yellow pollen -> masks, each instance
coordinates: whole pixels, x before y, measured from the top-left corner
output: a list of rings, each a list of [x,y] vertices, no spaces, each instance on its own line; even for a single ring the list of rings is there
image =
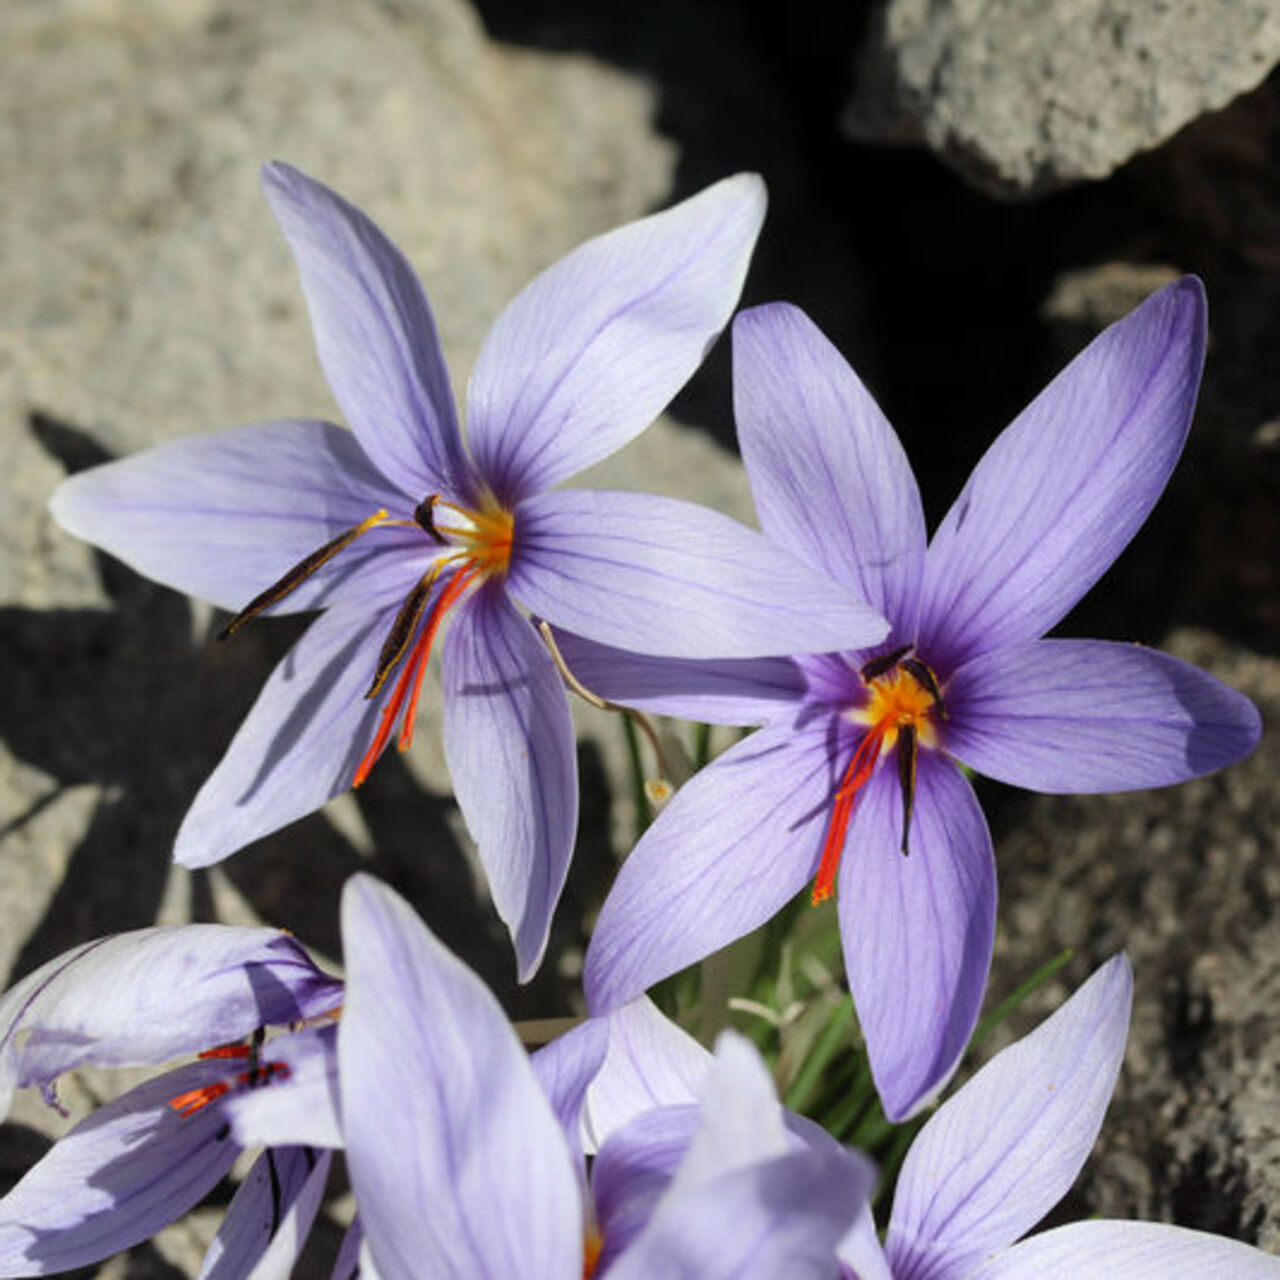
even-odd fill
[[[937,739],[934,718],[935,698],[907,669],[896,667],[870,682],[868,700],[865,706],[849,713],[852,719],[873,726],[884,723],[885,727],[881,747],[884,753],[893,749],[901,728],[910,725],[915,728],[919,745],[927,747],[935,747]]]
[[[514,513],[494,502],[487,503],[479,510],[466,509],[442,499],[436,499],[435,506],[446,509],[461,519],[456,523],[435,522],[436,533],[459,545],[460,554],[475,565],[483,576],[503,575],[509,567],[514,535]]]

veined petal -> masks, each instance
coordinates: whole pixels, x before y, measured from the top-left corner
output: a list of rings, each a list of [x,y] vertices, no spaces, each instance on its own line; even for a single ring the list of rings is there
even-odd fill
[[[82,944],[27,975],[0,999],[0,1116],[7,1112],[13,1088],[35,1085],[48,1087],[60,1074],[87,1063],[103,1066],[150,1065],[241,1039],[261,1027],[308,1018],[339,1003],[341,984],[319,971],[299,944],[280,931],[215,925],[146,928]]]
[[[906,639],[914,638],[915,609],[927,539],[917,482],[896,434],[855,372],[802,310],[778,302],[739,313],[734,323],[734,408],[739,438],[762,530],[802,560],[821,569],[894,622]]]
[[[1204,1280],[1208,1277],[1228,1277],[1232,1280],[1276,1280],[1280,1275],[1280,1259],[1237,1241],[1207,1233],[1157,1223],[1093,1220],[1052,1229],[1023,1241],[969,1273],[976,1280]]]
[[[343,1237],[330,1280],[356,1280],[363,1275],[372,1274],[372,1269],[367,1274],[362,1267],[363,1228],[358,1215],[353,1220]]]
[[[1044,640],[984,656],[960,668],[947,685],[946,749],[979,772],[1005,782],[1043,792],[1082,793],[1124,790],[1172,784],[1221,768],[1247,755],[1256,745],[1262,728],[1258,711],[1247,698],[1196,667],[1152,649],[1100,641]]]
[[[309,310],[320,361],[339,406],[373,464],[399,488],[420,498],[439,492],[468,503],[475,495],[473,472],[462,446],[449,380],[432,314],[419,282],[400,252],[370,219],[327,188],[284,163],[274,161],[263,168],[264,191],[295,258]]]
[[[240,1150],[216,1104],[184,1117],[169,1105],[172,1098],[225,1077],[225,1063],[197,1062],[151,1080],[97,1110],[60,1139],[0,1202],[0,1277],[46,1275],[86,1266],[145,1240],[195,1206],[227,1174]]]
[[[347,997],[339,1030],[340,1082],[348,1166],[371,1253],[386,1280],[505,1280],[520,1275],[576,1280],[582,1269],[582,1210],[577,1180],[561,1128],[511,1026],[482,982],[436,940],[403,900],[369,876],[351,879],[343,894],[342,929],[348,972]]]
[[[605,1061],[611,1037],[607,1019],[589,1018],[530,1055],[530,1061],[539,1082],[562,1126],[570,1152],[577,1158],[584,1150],[583,1133],[584,1107],[590,1087]]]
[[[271,1038],[262,1056],[282,1068],[268,1089],[253,1090],[232,1097],[222,1104],[241,1146],[292,1146],[335,1149],[343,1146],[340,1118],[335,1024]]]
[[[847,973],[876,1084],[888,1119],[898,1123],[917,1112],[937,1095],[957,1066],[978,1018],[991,959],[995,928],[996,874],[989,831],[971,787],[952,762],[927,749],[919,757],[909,856],[902,855],[902,801],[897,774],[890,760],[882,764],[865,788],[851,822],[840,869],[837,894]]]
[[[112,554],[149,578],[236,612],[308,555],[383,508],[407,518],[416,501],[397,490],[371,464],[350,432],[326,422],[288,419],[188,436],[124,459],[86,470],[65,480],[54,493],[49,509],[65,530]],[[373,563],[407,556],[422,534],[387,526],[370,532],[297,587],[272,612],[281,613],[318,608],[338,595],[343,585],[365,584]]]
[[[876,1226],[868,1204],[858,1216],[853,1226],[840,1241],[837,1247],[837,1254],[844,1267],[842,1274],[846,1280],[895,1280],[877,1234]]]
[[[529,498],[516,509],[516,547],[510,574],[511,593],[540,618],[600,643],[672,658],[747,658],[855,648],[875,643],[887,634],[888,624],[851,593],[756,532],[719,513],[676,499],[619,491],[562,490]]]
[[[463,604],[445,641],[443,663],[445,751],[458,802],[485,869],[496,910],[513,934],[520,980],[528,980],[537,969],[546,946],[552,916],[564,884],[576,833],[578,802],[576,760],[572,725],[563,682],[538,634],[505,597],[499,583],[489,583]]]
[[[982,1259],[1006,1247],[1029,1229],[1069,1190],[1095,1141],[1123,1056],[1132,998],[1132,972],[1122,954],[1101,967],[1054,1015],[987,1064],[929,1119],[909,1151],[898,1182],[886,1246],[896,1280],[945,1280],[968,1275]]]
[[[1193,276],[1158,291],[1126,318],[1109,327],[1064,369],[987,451],[935,535],[927,554],[920,620],[920,645],[944,676],[961,663],[995,649],[1034,640],[1061,619],[1115,559],[1147,517],[1174,468],[1189,426],[1203,361],[1206,325],[1203,287]]]
[[[617,450],[651,422],[697,368],[735,307],[765,209],[765,188],[758,175],[741,174],[716,184],[676,206],[588,241],[536,277],[499,315],[479,354],[469,385],[467,422],[471,449],[481,472],[498,497],[509,504],[563,480]]]
[[[207,866],[316,809],[351,786],[356,767],[373,740],[381,701],[364,698],[376,668],[378,652],[395,614],[395,604],[365,611],[330,610],[318,617],[276,667],[216,769],[201,788],[176,837],[174,859],[187,867]]]
[[[782,722],[758,730],[697,774],[678,791],[623,864],[601,911],[585,960],[584,981],[589,1008],[598,1015],[632,1000],[654,983],[748,933],[776,913],[815,872],[835,771],[824,724],[801,729]]]

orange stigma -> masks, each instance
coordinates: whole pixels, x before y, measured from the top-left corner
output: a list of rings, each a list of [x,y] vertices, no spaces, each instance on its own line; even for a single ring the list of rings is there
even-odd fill
[[[590,1228],[586,1234],[584,1242],[584,1259],[582,1276],[584,1280],[592,1280],[598,1266],[603,1249],[603,1239],[598,1229]]]
[[[831,897],[849,825],[860,793],[873,774],[882,754],[897,746],[900,784],[903,798],[902,854],[909,853],[908,839],[913,807],[918,747],[937,745],[935,717],[946,718],[946,709],[935,675],[923,661],[913,657],[911,645],[866,662],[859,673],[869,693],[865,705],[849,713],[851,718],[867,725],[867,731],[857,744],[835,793],[811,900],[815,906]]]

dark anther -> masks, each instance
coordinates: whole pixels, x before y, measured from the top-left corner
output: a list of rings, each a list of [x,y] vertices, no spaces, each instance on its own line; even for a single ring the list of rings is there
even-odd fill
[[[903,819],[901,851],[904,856],[909,855],[909,832],[913,812],[918,744],[916,728],[911,723],[900,726],[897,751],[899,775],[903,806]]]
[[[226,1140],[231,1135],[231,1125],[228,1123],[223,1123],[216,1132],[214,1136],[215,1141],[220,1142]]]
[[[947,712],[943,698],[932,669],[924,662],[913,657],[902,659],[901,665],[930,696],[943,719],[947,719]]]
[[[860,668],[860,675],[864,683],[869,683],[892,670],[913,650],[914,646],[909,644],[884,655],[871,659]]]
[[[439,494],[432,494],[422,500],[416,507],[414,511],[414,520],[421,528],[437,542],[443,545],[446,541],[437,530],[434,523],[434,507],[438,499]]]

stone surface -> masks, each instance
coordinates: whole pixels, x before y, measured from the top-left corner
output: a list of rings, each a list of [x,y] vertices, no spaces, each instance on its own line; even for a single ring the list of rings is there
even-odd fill
[[[863,141],[927,145],[975,185],[998,196],[1026,196],[1085,179],[1103,178],[1135,154],[1163,142],[1184,125],[1256,86],[1280,58],[1280,5],[1274,0],[1193,0],[1172,5],[1165,0],[882,0],[872,17],[865,43],[856,56],[855,89],[843,116],[848,135]]]

